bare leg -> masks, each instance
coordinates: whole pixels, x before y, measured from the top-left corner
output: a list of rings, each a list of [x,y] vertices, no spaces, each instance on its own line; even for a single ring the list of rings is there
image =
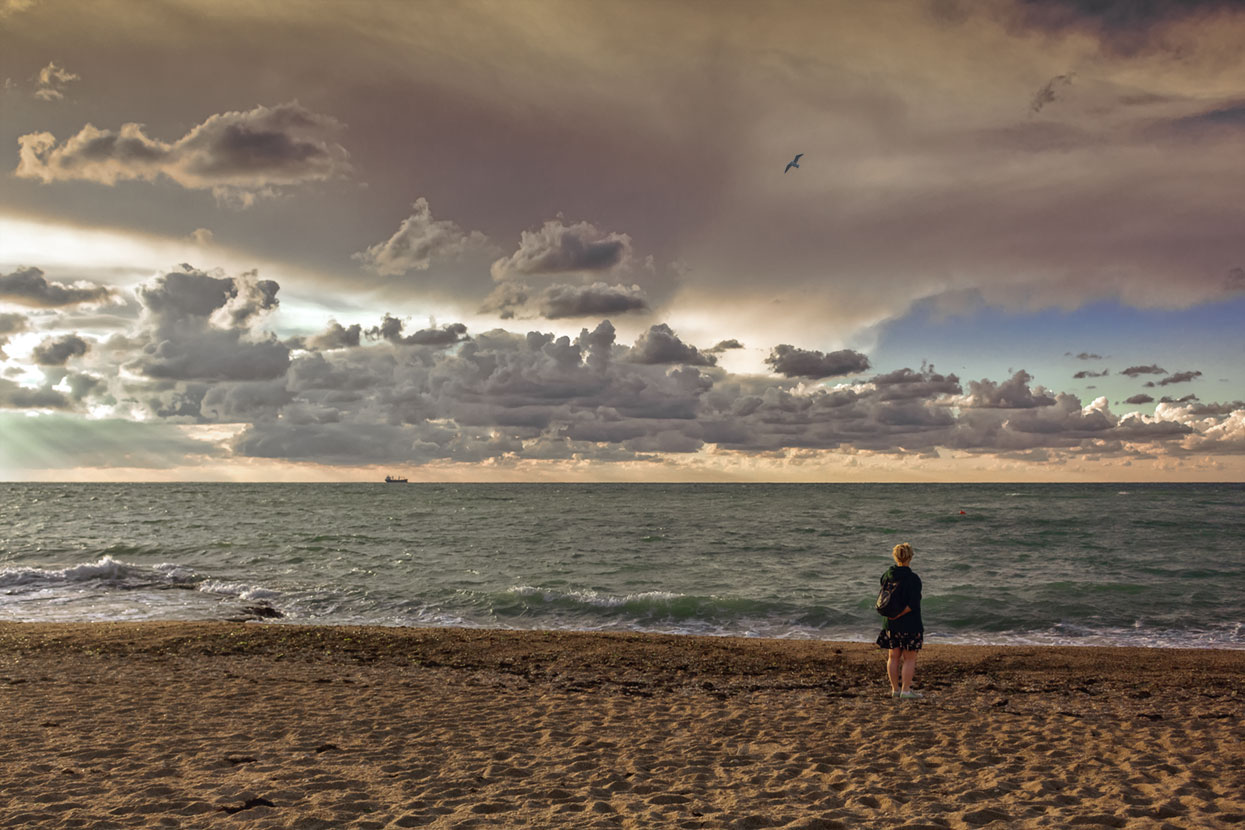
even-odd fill
[[[917,652],[913,650],[902,650],[902,680],[901,691],[906,692],[910,690],[910,686],[915,673]],[[897,649],[893,649],[892,654],[901,650]],[[892,687],[896,681],[892,678]]]
[[[900,691],[901,673],[901,656],[902,650],[898,648],[891,648],[888,653],[887,672],[892,692]]]

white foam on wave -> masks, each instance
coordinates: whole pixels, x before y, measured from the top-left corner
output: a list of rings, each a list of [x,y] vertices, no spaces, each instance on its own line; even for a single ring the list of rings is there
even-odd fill
[[[621,596],[603,593],[589,589],[580,589],[563,591],[527,585],[518,585],[510,588],[507,593],[525,597],[539,597],[546,602],[556,602],[562,600],[569,600],[600,608],[615,608],[634,603],[661,603],[679,599],[687,595],[663,591],[649,591],[625,594]]]
[[[233,583],[210,579],[202,582],[197,586],[199,591],[214,594],[231,597],[247,601],[269,601],[277,599],[283,596],[282,592],[260,586],[243,583]]]

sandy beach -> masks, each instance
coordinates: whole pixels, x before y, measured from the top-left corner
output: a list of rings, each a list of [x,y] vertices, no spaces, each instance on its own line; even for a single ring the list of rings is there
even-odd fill
[[[748,828],[1223,828],[1245,826],[1245,755],[1240,722],[1245,651],[926,646],[917,673],[923,701],[891,700],[879,651],[866,644],[552,632],[322,627],[231,623],[0,624],[0,828],[401,828],[405,827]]]

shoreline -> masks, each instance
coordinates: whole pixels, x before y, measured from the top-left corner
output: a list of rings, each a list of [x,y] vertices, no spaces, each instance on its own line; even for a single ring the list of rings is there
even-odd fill
[[[699,631],[668,631],[626,628],[499,628],[472,625],[348,623],[329,621],[292,621],[267,601],[226,603],[220,614],[190,619],[167,618],[76,620],[0,619],[0,626],[96,627],[117,626],[203,626],[246,623],[301,630],[348,629],[400,632],[421,630],[491,632],[524,636],[564,635],[664,637],[770,643],[805,643],[845,647],[874,646],[873,634],[856,639],[837,639],[833,637],[748,635]],[[924,644],[926,652],[930,649],[1057,649],[1134,649],[1144,652],[1204,652],[1235,651],[1245,653],[1245,643],[1227,645],[1219,643],[1203,645],[1174,642],[1170,644],[1105,642],[1098,640],[1099,635],[1087,635],[1083,638],[1071,638],[1066,642],[1044,642],[1018,634],[1015,639],[1003,639],[992,642],[947,640],[940,636],[927,637]]]
[[[249,617],[214,620],[166,620],[66,622],[0,621],[0,658],[19,646],[72,650],[77,643],[119,655],[158,653],[171,647],[198,647],[203,655],[262,655],[276,648],[308,648],[310,653],[338,648],[368,661],[394,657],[398,645],[429,648],[440,653],[449,643],[461,650],[461,660],[481,660],[480,667],[488,667],[487,655],[502,649],[514,649],[528,659],[548,657],[555,646],[590,659],[599,654],[602,643],[611,643],[626,654],[690,652],[742,656],[770,655],[770,668],[781,668],[780,659],[814,662],[833,653],[835,664],[862,651],[881,659],[880,651],[872,641],[751,637],[731,635],[668,633],[625,630],[513,629],[446,626],[405,626],[268,622],[259,613]],[[1202,662],[1200,657],[1245,668],[1245,648],[1008,643],[988,644],[926,642],[920,654],[921,665],[941,668],[968,667],[979,661],[1013,665],[1022,654],[1025,659],[1040,657],[1037,666],[1085,669],[1080,656],[1088,652],[1116,658],[1149,658],[1138,669],[1147,675],[1153,658],[1171,657],[1160,661],[1165,666]]]
[[[921,702],[890,699],[880,650],[869,643],[556,631],[272,625],[219,622],[0,623],[0,701],[10,728],[0,731],[0,827],[210,827],[310,828],[485,827],[733,827],[850,828],[881,825],[949,830],[1079,826],[1145,828],[1236,827],[1245,821],[1245,752],[1239,727],[1245,650],[1087,646],[925,646],[913,686],[927,694]]]

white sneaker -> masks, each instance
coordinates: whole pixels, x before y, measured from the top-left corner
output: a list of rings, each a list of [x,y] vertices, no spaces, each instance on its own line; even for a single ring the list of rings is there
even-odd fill
[[[923,699],[923,693],[910,690],[898,693],[897,696],[903,699]]]

